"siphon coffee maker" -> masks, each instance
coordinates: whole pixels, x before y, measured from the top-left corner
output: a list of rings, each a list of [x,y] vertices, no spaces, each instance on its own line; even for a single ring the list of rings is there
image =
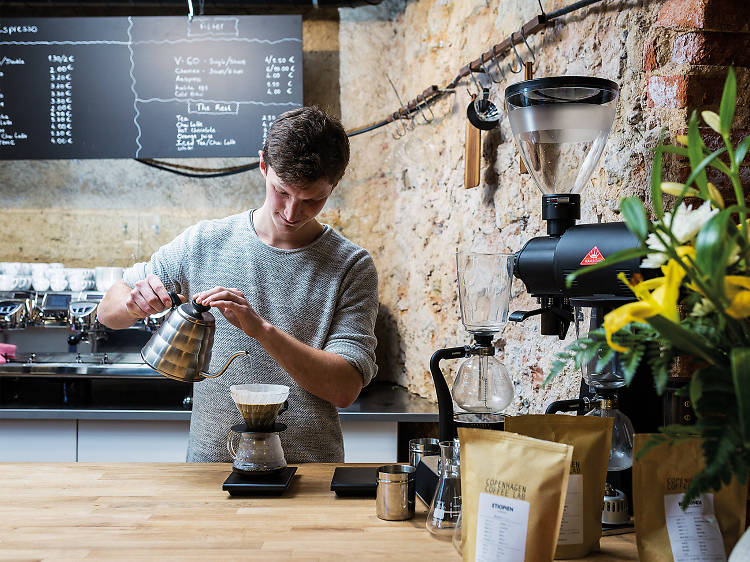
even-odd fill
[[[441,443],[451,441],[457,436],[456,423],[473,427],[502,428],[503,418],[501,413],[513,400],[514,388],[504,364],[496,358],[493,340],[496,334],[502,331],[508,319],[509,302],[513,268],[513,254],[503,253],[460,252],[456,254],[460,310],[464,327],[473,335],[474,345],[440,349],[433,354],[430,361],[430,368],[437,394],[439,414],[439,434]],[[451,393],[439,365],[443,359],[467,358],[460,365]]]

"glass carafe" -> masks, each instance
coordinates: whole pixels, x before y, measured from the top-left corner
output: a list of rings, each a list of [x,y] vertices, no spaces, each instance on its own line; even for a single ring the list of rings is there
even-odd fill
[[[439,443],[441,452],[439,478],[435,494],[431,502],[426,524],[427,530],[436,535],[451,538],[457,523],[461,510],[460,463],[458,439],[451,441],[443,441]]]

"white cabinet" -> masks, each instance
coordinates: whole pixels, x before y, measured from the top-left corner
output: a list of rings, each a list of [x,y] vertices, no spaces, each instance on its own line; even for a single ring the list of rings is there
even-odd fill
[[[11,462],[34,462],[39,461],[72,462],[185,462],[190,422],[186,420],[160,420],[32,419],[0,420],[0,461]],[[345,462],[373,462],[388,463],[395,462],[397,457],[397,421],[363,421],[341,420],[345,452]]]
[[[189,421],[116,421],[78,420],[78,462],[185,462],[188,442]]]
[[[77,453],[76,442],[77,424],[76,420],[19,420],[0,420],[0,461],[9,462],[75,462]]]
[[[345,455],[345,462],[349,463],[364,462],[373,462],[392,463],[397,461],[397,421],[350,421],[340,420],[343,434]]]

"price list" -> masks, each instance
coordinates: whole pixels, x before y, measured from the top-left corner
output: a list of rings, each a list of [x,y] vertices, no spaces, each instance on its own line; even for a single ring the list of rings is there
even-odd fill
[[[272,96],[287,95],[293,95],[294,91],[295,57],[293,56],[286,57],[269,55],[265,58],[266,82],[266,95]]]
[[[275,120],[277,116],[272,114],[263,114],[261,118],[262,138],[263,146],[265,143],[270,127]]]
[[[66,54],[48,54],[50,85],[50,143],[56,145],[73,144],[73,110],[72,93],[75,56]]]
[[[6,90],[4,87],[7,81],[13,81],[14,69],[21,68],[27,63],[23,58],[15,57],[0,56],[0,147],[14,147],[28,139],[28,134],[24,131],[18,130],[11,114],[12,103],[6,96]]]

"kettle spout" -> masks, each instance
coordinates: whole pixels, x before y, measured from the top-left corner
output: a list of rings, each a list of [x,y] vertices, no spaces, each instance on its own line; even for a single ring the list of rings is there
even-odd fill
[[[202,372],[200,374],[204,379],[211,378],[216,378],[222,375],[226,371],[229,366],[237,357],[250,355],[248,350],[236,353],[229,358],[225,364],[217,374],[213,374]]]

